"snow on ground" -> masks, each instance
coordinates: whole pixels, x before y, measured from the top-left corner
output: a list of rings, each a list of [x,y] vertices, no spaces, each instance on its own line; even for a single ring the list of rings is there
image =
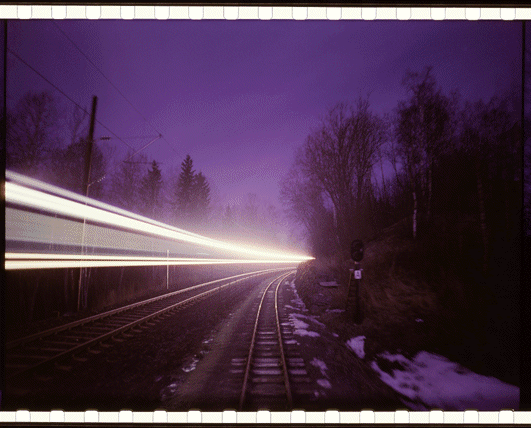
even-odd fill
[[[358,336],[353,338],[352,338],[346,342],[347,347],[356,353],[357,356],[362,359],[365,357],[364,346],[364,344],[365,336]]]
[[[291,313],[289,315],[289,319],[294,328],[294,332],[292,333],[302,336],[319,337],[320,334],[314,331],[307,330],[309,324],[299,319],[299,317],[309,318],[311,320],[321,324],[317,321],[312,319],[311,317],[307,317],[301,314]]]
[[[321,335],[314,331],[307,330],[309,324],[299,319],[300,318],[305,318],[305,319],[323,326],[325,325],[318,321],[317,321],[314,316],[308,316],[298,313],[289,313],[289,319],[294,328],[294,334],[301,336],[319,337]],[[290,285],[296,297],[290,301],[295,305],[295,307],[288,305],[285,306],[298,311],[306,312],[307,310],[305,304],[299,296],[296,289],[294,281],[291,281]]]
[[[318,385],[324,388],[331,389],[331,385],[329,381],[326,379],[318,379],[317,382]]]
[[[198,362],[199,362],[199,358],[198,358],[195,356],[194,356],[191,362],[188,364],[182,367],[182,370],[187,373],[191,371],[195,370],[196,367]]]
[[[323,376],[328,377],[327,373],[326,375],[326,370],[328,369],[326,365],[322,360],[315,358],[313,358],[313,359],[310,363],[314,366],[319,368]]]
[[[503,382],[495,378],[477,374],[441,356],[422,351],[411,360],[399,354],[392,355],[387,352],[378,356],[392,362],[397,362],[403,369],[392,369],[390,374],[380,368],[376,361],[372,361],[371,366],[380,376],[383,381],[408,399],[404,402],[415,410],[427,410],[435,408],[446,410],[457,410],[474,409],[480,411],[498,411],[502,409],[511,409],[518,410],[520,391],[518,387]]]
[[[305,329],[295,329],[293,333],[300,336],[307,336],[314,337],[318,337],[321,335],[318,333],[313,331],[309,331]]]
[[[291,323],[295,329],[306,329],[309,325],[293,316],[295,314],[290,314],[289,318],[290,318]]]
[[[299,296],[295,285],[295,281],[293,279],[290,284],[290,286],[295,294],[295,298],[291,300],[292,304],[293,302],[297,308],[297,310],[302,310],[300,311],[306,312],[307,310],[305,305],[301,298]]]
[[[318,325],[322,327],[326,327],[325,324],[317,320],[317,316],[313,315],[295,314],[291,314],[295,317],[299,318],[303,318]]]

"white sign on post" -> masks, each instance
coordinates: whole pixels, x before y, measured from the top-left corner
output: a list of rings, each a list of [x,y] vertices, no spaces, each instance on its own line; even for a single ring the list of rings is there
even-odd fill
[[[356,270],[355,269],[354,274],[355,279],[361,279],[361,270]]]

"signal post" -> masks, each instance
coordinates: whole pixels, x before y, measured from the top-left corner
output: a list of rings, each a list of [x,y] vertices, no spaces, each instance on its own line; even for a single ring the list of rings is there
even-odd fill
[[[350,269],[347,304],[347,308],[354,306],[354,322],[360,325],[363,319],[360,306],[359,291],[362,276],[361,261],[363,257],[364,246],[362,240],[354,240],[351,244],[351,258],[354,262],[354,269]],[[354,277],[355,290],[353,294],[352,290],[352,279]],[[352,302],[353,298],[355,302]]]

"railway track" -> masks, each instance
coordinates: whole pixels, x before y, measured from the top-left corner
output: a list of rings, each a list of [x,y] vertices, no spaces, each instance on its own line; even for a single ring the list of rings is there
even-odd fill
[[[281,313],[279,301],[279,288],[288,276],[294,272],[289,272],[270,282],[263,292],[259,303],[256,317],[253,328],[251,342],[246,358],[232,358],[232,366],[237,366],[244,361],[242,370],[232,370],[233,373],[243,373],[243,380],[239,403],[240,410],[265,408],[271,410],[291,410],[293,406],[293,393],[291,383],[297,385],[303,382],[309,382],[308,374],[304,368],[304,362],[292,345],[296,344],[288,321]]]
[[[278,269],[268,269],[207,282],[99,314],[12,341],[6,344],[5,361],[5,368],[6,378],[10,379],[38,368],[55,362],[57,367],[61,367],[58,363],[68,356],[79,359],[85,360],[75,356],[81,351],[88,350],[94,353],[102,352],[96,346],[104,347],[109,346],[104,343],[111,340],[122,341],[131,336],[140,333],[153,326],[156,321],[170,315],[175,311],[196,303],[216,293],[221,289],[257,276],[269,274]]]

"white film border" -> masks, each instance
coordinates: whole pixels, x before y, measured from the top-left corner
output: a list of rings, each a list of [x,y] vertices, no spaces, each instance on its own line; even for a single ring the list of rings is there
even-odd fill
[[[301,424],[415,424],[423,423],[430,424],[513,424],[518,425],[530,423],[531,418],[530,412],[503,410],[496,412],[479,412],[474,410],[460,411],[449,411],[435,410],[420,412],[412,412],[405,410],[398,410],[394,412],[375,412],[371,410],[364,410],[360,412],[346,412],[334,410],[329,410],[325,412],[306,412],[302,410],[294,410],[290,412],[271,412],[263,410],[255,412],[237,412],[233,410],[228,410],[221,412],[203,412],[194,409],[187,412],[170,412],[159,410],[152,412],[137,412],[130,410],[125,410],[114,412],[99,412],[95,410],[87,410],[83,412],[64,412],[60,410],[54,410],[46,412],[23,410],[13,411],[0,411],[0,423],[133,423],[162,423],[166,424],[193,423],[215,423],[232,424],[236,423]]]
[[[453,7],[297,7],[285,6],[268,7],[246,6],[181,6],[57,5],[13,5],[0,5],[0,19],[151,19],[164,20],[171,19],[216,20],[220,19],[293,20],[503,20],[531,20],[531,8],[511,8],[499,7],[477,8]],[[356,424],[387,423],[401,424],[408,423],[448,424],[531,424],[531,412],[504,410],[497,412],[479,412],[475,410],[457,411],[417,411],[399,410],[392,412],[375,412],[369,409],[358,412],[341,412],[334,410],[323,412],[306,412],[302,410],[294,410],[290,412],[238,412],[231,410],[220,412],[202,412],[196,409],[185,412],[167,412],[163,410],[152,412],[136,412],[128,409],[117,412],[99,412],[93,409],[82,412],[64,412],[58,409],[47,412],[36,412],[24,409],[16,411],[0,411],[0,423],[190,423],[264,423],[279,424],[302,423],[311,424],[334,423]]]
[[[256,19],[263,20],[274,19],[313,20],[439,20],[526,20],[531,19],[531,8],[521,8],[492,7],[484,8],[446,7],[303,7],[277,6],[273,7],[243,6],[135,6],[94,5],[88,6],[74,5],[0,5],[0,19],[157,19],[161,20],[170,19],[225,19],[229,20],[242,19]]]

